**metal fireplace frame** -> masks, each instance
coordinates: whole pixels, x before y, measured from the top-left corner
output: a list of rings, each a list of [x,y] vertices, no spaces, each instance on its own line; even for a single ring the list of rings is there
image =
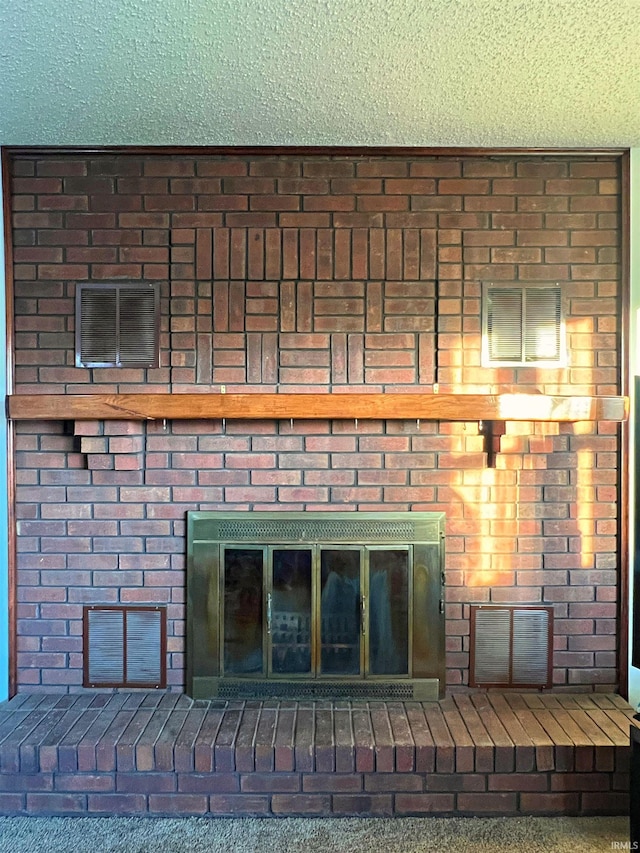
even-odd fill
[[[230,512],[192,511],[187,513],[187,693],[194,698],[272,698],[391,699],[427,701],[443,697],[445,684],[444,575],[444,512]],[[224,548],[262,549],[267,558],[263,568],[262,609],[262,648],[265,661],[271,640],[267,617],[271,599],[268,561],[274,549],[300,548],[313,551],[314,564],[318,563],[321,549],[359,549],[364,558],[362,578],[368,578],[369,551],[407,548],[409,556],[408,674],[404,675],[371,675],[365,638],[368,601],[363,602],[362,627],[362,667],[359,675],[328,675],[317,672],[294,676],[269,673],[266,664],[261,677],[225,674],[223,656]],[[319,660],[319,608],[316,589],[311,632],[312,658]]]

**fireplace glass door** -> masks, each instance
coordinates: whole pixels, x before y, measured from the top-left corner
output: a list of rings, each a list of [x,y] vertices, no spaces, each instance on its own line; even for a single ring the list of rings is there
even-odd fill
[[[368,648],[369,672],[373,675],[408,675],[410,655],[409,648],[410,639],[409,616],[410,592],[410,578],[409,549],[368,549],[369,562],[368,583],[369,620]]]
[[[410,586],[410,548],[379,548],[363,546],[256,547],[223,547],[223,571],[222,670],[228,676],[289,677],[409,676],[411,634],[409,616]]]
[[[271,586],[267,594],[267,618],[269,645],[269,675],[309,675],[312,671],[312,599],[313,595],[312,578],[313,553],[311,549],[277,548],[271,551]]]
[[[195,697],[384,698],[431,700],[443,694],[445,680],[443,567],[444,563],[444,513],[224,512],[188,512],[187,609],[187,692]]]
[[[362,670],[361,651],[362,610],[364,603],[361,592],[361,549],[328,549],[322,548],[320,554],[321,593],[320,598],[320,674],[339,676],[359,674]]]
[[[263,671],[263,598],[264,548],[229,548],[225,550],[223,581],[224,585],[223,601],[224,605],[223,632],[223,659],[224,670],[231,675],[260,675]]]

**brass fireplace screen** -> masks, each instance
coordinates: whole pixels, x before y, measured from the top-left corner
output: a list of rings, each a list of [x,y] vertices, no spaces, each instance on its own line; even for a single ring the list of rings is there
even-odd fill
[[[443,513],[329,513],[189,512],[188,519],[187,608],[187,690],[192,697],[374,697],[432,699],[444,694]]]

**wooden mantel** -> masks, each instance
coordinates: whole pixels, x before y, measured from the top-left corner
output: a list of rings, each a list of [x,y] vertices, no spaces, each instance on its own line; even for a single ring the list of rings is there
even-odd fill
[[[227,394],[213,393],[68,394],[16,394],[7,397],[8,418],[15,420],[88,420],[300,419],[354,419],[472,421],[533,421],[556,422],[597,421],[625,421],[628,415],[628,398],[621,396],[552,396],[540,394],[374,393],[269,393]]]

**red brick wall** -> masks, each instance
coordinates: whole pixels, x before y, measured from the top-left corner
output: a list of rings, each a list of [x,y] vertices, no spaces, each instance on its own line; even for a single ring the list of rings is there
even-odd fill
[[[393,157],[20,155],[13,158],[12,192],[15,290],[15,375],[17,392],[240,390],[433,391],[494,392],[517,389],[553,393],[619,393],[620,165],[614,157]],[[359,422],[347,419],[331,422],[21,423],[17,425],[19,658],[21,689],[65,690],[81,685],[81,605],[102,602],[159,602],[168,604],[170,684],[183,686],[185,511],[195,508],[441,510],[447,512],[447,660],[449,685],[468,684],[468,604],[476,602],[553,603],[556,614],[554,680],[558,687],[610,688],[616,681],[618,431],[614,424],[507,424],[494,468],[488,468],[478,423]],[[74,283],[117,279],[158,279],[162,289],[162,366],[154,371],[74,368]],[[564,370],[480,368],[481,282],[498,280],[561,282],[571,358]]]

